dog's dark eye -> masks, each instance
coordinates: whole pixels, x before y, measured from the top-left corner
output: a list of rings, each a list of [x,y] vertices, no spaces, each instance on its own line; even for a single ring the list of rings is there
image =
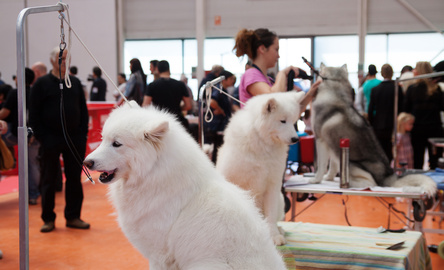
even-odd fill
[[[280,122],[284,124],[286,123],[286,120],[281,120]]]
[[[113,147],[119,147],[123,144],[118,143],[120,142],[114,141],[112,144]]]

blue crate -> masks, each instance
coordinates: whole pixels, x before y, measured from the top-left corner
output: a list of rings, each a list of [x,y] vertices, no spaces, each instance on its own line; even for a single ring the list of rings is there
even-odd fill
[[[296,144],[290,145],[289,150],[288,157],[288,161],[293,162],[299,162],[300,160],[300,144],[298,141]],[[297,132],[299,138],[300,137],[307,136],[307,133],[305,132]]]

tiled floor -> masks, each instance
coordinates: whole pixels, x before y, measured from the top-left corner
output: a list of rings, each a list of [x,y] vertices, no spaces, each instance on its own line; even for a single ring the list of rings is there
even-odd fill
[[[57,193],[56,212],[59,217],[56,221],[56,230],[46,234],[40,233],[39,229],[42,224],[40,217],[40,205],[29,207],[29,259],[30,269],[43,269],[47,270],[56,269],[148,269],[148,261],[135,250],[123,235],[117,224],[113,210],[107,198],[107,186],[100,184],[93,185],[87,181],[84,185],[85,198],[83,207],[82,218],[86,221],[91,223],[91,229],[84,231],[65,228],[63,215],[64,199],[63,193]],[[342,200],[346,201],[347,215],[350,223],[354,226],[374,227],[387,226],[388,214],[386,208],[379,203],[375,198],[354,196],[326,195],[306,211],[297,217],[297,221],[343,225],[347,225],[344,214],[344,206]],[[14,192],[4,195],[0,195],[0,248],[3,252],[3,258],[0,262],[0,269],[19,269],[20,264],[19,241],[18,194]],[[444,235],[425,233],[428,244],[438,244],[444,240]],[[434,269],[444,269],[444,261],[436,254],[431,254]],[[438,222],[427,216],[423,227],[430,228],[438,228]],[[403,227],[401,222],[392,217],[390,227],[394,229]],[[401,210],[406,210],[407,202],[397,202],[394,198],[392,202]],[[304,206],[309,204],[313,201],[306,200],[298,205],[298,211]]]

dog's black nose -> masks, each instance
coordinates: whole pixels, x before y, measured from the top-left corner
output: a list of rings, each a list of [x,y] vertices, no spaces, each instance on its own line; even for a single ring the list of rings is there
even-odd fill
[[[292,137],[291,139],[292,143],[297,143],[299,139],[297,138],[299,137]]]
[[[84,160],[83,164],[89,169],[91,169],[94,165],[94,161],[92,160]]]

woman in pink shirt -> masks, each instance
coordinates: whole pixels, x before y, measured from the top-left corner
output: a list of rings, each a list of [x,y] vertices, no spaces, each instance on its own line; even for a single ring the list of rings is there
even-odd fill
[[[275,81],[271,78],[267,76],[267,70],[275,66],[279,58],[279,40],[275,33],[263,28],[253,30],[243,29],[239,31],[235,39],[235,45],[233,49],[238,57],[246,55],[253,61],[253,67],[247,70],[242,77],[239,86],[239,95],[240,99],[244,104],[253,96],[261,94],[276,92],[286,92],[288,74],[292,69],[295,73],[296,78],[299,74],[299,68],[290,66],[278,72]],[[315,82],[300,103],[304,109],[311,100],[321,81]]]

